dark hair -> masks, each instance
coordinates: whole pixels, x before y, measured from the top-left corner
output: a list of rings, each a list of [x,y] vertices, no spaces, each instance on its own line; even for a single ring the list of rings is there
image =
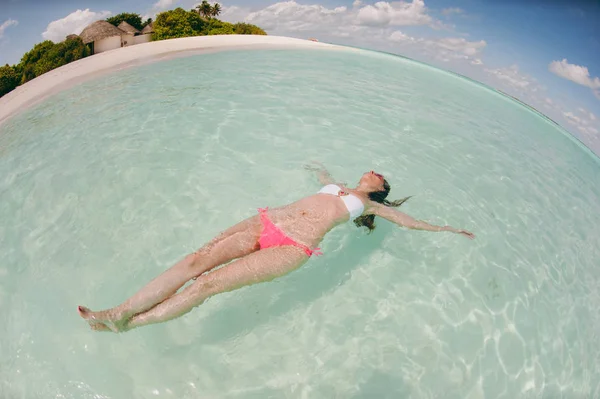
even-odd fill
[[[390,186],[388,182],[384,178],[383,190],[379,191],[371,192],[368,195],[369,199],[376,202],[380,203],[386,206],[393,207],[398,207],[401,205],[411,197],[406,197],[402,199],[393,201],[391,202],[385,199],[388,195],[390,190]],[[376,228],[374,221],[376,215],[363,215],[356,218],[354,222],[357,227],[361,227],[363,226],[368,228],[368,232],[370,233]]]

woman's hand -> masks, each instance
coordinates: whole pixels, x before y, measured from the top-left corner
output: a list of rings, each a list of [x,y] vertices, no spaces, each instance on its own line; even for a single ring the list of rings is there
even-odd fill
[[[321,168],[311,165],[307,165],[309,164],[305,165],[304,164],[303,168],[309,171],[314,171],[316,172],[321,170]]]
[[[462,235],[470,239],[474,239],[475,237],[476,236],[472,233],[466,230],[460,229],[456,229],[450,226],[446,226],[443,228],[445,231],[449,231],[458,234]]]
[[[313,171],[326,171],[326,170],[325,166],[321,163],[317,161],[311,161],[310,164],[305,164],[304,167],[306,170]]]
[[[330,184],[334,184],[335,182],[331,175],[321,163],[316,161],[311,161],[310,164],[303,165],[305,169],[316,172],[318,178],[321,184],[325,185]]]

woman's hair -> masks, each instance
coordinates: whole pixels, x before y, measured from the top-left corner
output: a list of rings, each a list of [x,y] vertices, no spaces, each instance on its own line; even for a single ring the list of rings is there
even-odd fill
[[[380,203],[386,206],[393,207],[398,207],[401,205],[411,197],[406,197],[402,199],[393,201],[391,202],[385,199],[388,195],[390,190],[390,186],[388,182],[384,178],[383,190],[379,191],[371,192],[368,195],[369,199],[376,202]],[[357,227],[360,227],[364,226],[368,228],[368,233],[371,233],[376,228],[374,221],[376,215],[363,215],[356,218],[354,222]]]

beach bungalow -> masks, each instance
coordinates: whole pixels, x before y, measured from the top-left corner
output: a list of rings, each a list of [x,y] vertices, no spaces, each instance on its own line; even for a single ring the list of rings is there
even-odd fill
[[[122,40],[122,45],[123,47],[135,44],[135,36],[139,35],[140,31],[125,21],[123,21],[118,25],[118,29],[122,30],[125,33],[121,36]]]
[[[80,36],[84,43],[90,45],[93,54],[128,46],[149,42],[153,31],[152,24],[148,24],[141,32],[137,29],[125,21],[122,21],[117,27],[104,20],[99,20],[89,25],[81,32]]]
[[[138,35],[134,37],[135,44],[145,43],[151,41],[151,34],[154,32],[153,27],[153,23],[149,23],[151,24],[146,25]]]
[[[125,32],[125,34],[122,38],[123,46],[127,46],[132,45],[149,42],[151,39],[151,34],[144,34],[144,31],[141,32],[137,29],[125,21],[122,21],[118,26],[119,29]]]
[[[108,22],[103,20],[99,20],[87,26],[79,35],[85,44],[90,44],[91,46],[92,54],[100,53],[106,51],[122,47],[123,45],[123,36],[127,37],[127,33],[121,30]]]
[[[153,33],[154,32],[153,27],[154,22],[152,22],[144,27],[141,32],[143,36],[144,35],[149,35]]]

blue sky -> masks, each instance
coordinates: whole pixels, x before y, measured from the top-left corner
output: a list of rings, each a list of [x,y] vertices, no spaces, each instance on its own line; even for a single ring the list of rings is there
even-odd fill
[[[322,41],[365,47],[401,54],[462,74],[518,97],[558,122],[600,155],[600,2],[577,0],[570,1],[462,0],[412,0],[404,2],[387,2],[340,0],[302,0],[281,2],[261,0],[229,0],[220,3],[225,7],[222,19],[233,21],[247,21],[261,26],[270,34],[304,38],[315,37]],[[23,53],[45,38],[57,41],[70,33],[78,33],[89,22],[125,11],[151,16],[163,10],[177,7],[192,8],[198,0],[106,0],[101,2],[90,0],[0,0],[0,64],[18,62]]]

